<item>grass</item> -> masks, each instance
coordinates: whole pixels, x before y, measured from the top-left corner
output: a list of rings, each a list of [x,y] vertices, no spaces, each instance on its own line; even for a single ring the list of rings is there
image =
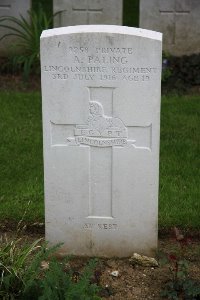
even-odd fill
[[[0,94],[0,104],[1,108],[0,113],[0,141],[1,139],[0,149],[0,219],[9,219],[19,221],[23,215],[26,210],[27,212],[25,217],[27,221],[43,220],[44,211],[43,198],[43,172],[42,149],[41,105],[41,97],[39,93],[28,93],[6,92]]]
[[[41,96],[39,92],[26,93],[12,92],[0,92],[0,116],[1,120],[0,125],[0,167],[0,221],[7,219],[15,222],[20,220],[25,212],[24,221],[29,222],[44,221],[43,188],[42,134],[41,121]],[[199,185],[200,171],[200,141],[199,137],[200,127],[200,96],[178,96],[163,96],[162,101],[161,130],[160,171],[159,220],[159,227],[170,227],[174,225],[184,228],[190,227],[200,229],[200,203],[199,199],[200,193]]]
[[[165,97],[162,100],[161,133],[160,167],[160,199],[159,222],[160,226],[168,227],[174,225],[184,227],[189,227],[200,228],[200,221],[199,217],[200,213],[200,190],[199,186],[200,170],[200,141],[199,137],[200,127],[200,96],[173,96]]]

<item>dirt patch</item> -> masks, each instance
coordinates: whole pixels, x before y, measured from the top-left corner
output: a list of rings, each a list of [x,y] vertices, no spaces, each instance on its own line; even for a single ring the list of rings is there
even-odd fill
[[[119,300],[128,299],[126,300],[140,299],[138,300],[154,299],[161,300],[160,292],[165,283],[171,278],[171,273],[168,265],[159,265],[159,267],[144,267],[136,265],[134,266],[130,263],[129,258],[123,259],[114,258],[112,259],[99,258],[96,270],[95,271],[94,280],[100,284],[103,289],[102,290],[101,295],[102,299]],[[194,238],[189,246],[185,248],[184,257],[189,261],[189,276],[192,278],[200,281],[200,247],[199,240]],[[44,241],[44,235],[33,230],[32,233],[29,227],[29,233],[17,233],[14,231],[5,231],[0,233],[0,236],[5,236],[9,239],[21,238],[24,243],[31,243],[37,239],[42,238]],[[162,253],[162,254],[166,255],[179,252],[179,247],[174,239],[168,237],[166,238],[159,239],[159,243],[157,257]],[[77,274],[79,274],[90,258],[74,257],[69,261],[69,267]],[[117,276],[112,275],[112,271],[117,271]]]

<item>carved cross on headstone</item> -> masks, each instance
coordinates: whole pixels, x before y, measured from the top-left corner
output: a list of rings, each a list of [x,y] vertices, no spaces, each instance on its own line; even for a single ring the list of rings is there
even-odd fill
[[[59,22],[60,26],[65,23],[61,20],[67,18],[69,13],[73,16],[74,14],[74,18],[78,21],[78,24],[93,24],[100,23],[99,21],[98,23],[99,17],[103,11],[103,5],[101,1],[97,0],[77,0],[75,1],[71,0],[71,5],[66,8],[62,9],[59,9],[59,16],[56,16],[59,18]]]
[[[179,34],[178,25],[179,22],[181,22],[181,30],[184,30],[182,29],[183,25],[182,22],[183,20],[184,22],[186,17],[190,14],[190,0],[168,0],[170,1],[164,0],[159,0],[159,10],[161,15],[167,17],[168,17],[169,28],[170,26],[172,30],[172,32],[170,32],[172,45],[173,44],[175,44],[177,35]],[[181,17],[182,21],[180,21]]]
[[[80,13],[85,15],[85,23],[87,24],[91,24],[95,17],[96,19],[97,15],[102,13],[103,9],[101,4],[100,1],[92,0],[83,0],[82,2],[81,0],[79,4],[76,0],[73,4],[72,9],[73,13]]]
[[[1,0],[0,3],[0,10],[2,10],[2,13],[1,11],[0,15],[2,15],[5,10],[9,10],[11,7],[11,0]]]
[[[83,125],[69,124],[59,124],[51,123],[52,146],[88,147],[89,154],[89,193],[88,214],[87,218],[102,218],[113,219],[113,188],[112,184],[113,172],[113,159],[115,148],[131,147],[143,150],[144,151],[151,151],[151,134],[152,128],[151,124],[138,126],[129,126],[116,116],[113,116],[114,112],[114,101],[113,97],[114,87],[88,87],[89,95],[89,116],[87,121]]]

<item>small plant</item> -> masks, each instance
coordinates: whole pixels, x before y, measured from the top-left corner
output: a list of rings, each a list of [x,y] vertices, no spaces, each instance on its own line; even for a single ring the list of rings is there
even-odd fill
[[[27,262],[30,257],[32,253],[36,248],[41,239],[37,240],[33,243],[31,245],[27,246],[20,247],[21,239],[14,240],[8,241],[6,237],[1,239],[0,254],[0,299],[14,299],[18,297],[24,284],[24,276]]]
[[[0,39],[0,41],[5,38],[9,36],[13,36],[17,37],[17,41],[15,45],[15,54],[11,54],[11,63],[14,70],[23,68],[23,77],[27,80],[31,72],[40,73],[40,36],[43,30],[49,29],[52,23],[53,17],[49,18],[48,17],[40,5],[37,11],[31,10],[28,13],[28,19],[26,19],[22,16],[18,18],[10,16],[0,17],[0,27],[8,28],[11,32],[6,34]]]
[[[184,257],[186,247],[190,244],[190,240],[182,235],[179,230],[175,226],[174,230],[175,238],[179,246],[179,254],[171,254],[164,258],[162,262],[169,264],[169,268],[171,272],[172,278],[166,283],[164,288],[161,293],[161,296],[168,299],[177,300],[181,299],[186,300],[195,300],[200,299],[200,282],[194,280],[190,278],[188,274],[189,264],[187,260]]]
[[[91,259],[82,272],[76,272],[68,267],[66,268],[69,258],[67,258],[61,262],[56,259],[54,255],[53,255],[60,245],[47,249],[45,244],[38,246],[39,240],[28,246],[23,246],[21,239],[9,241],[5,239],[0,247],[0,299],[6,300],[10,299],[31,300],[66,300],[100,300],[99,293],[100,289],[94,281],[92,281],[94,271],[97,261]]]
[[[91,284],[90,280],[92,279],[93,271],[96,265],[96,260],[91,260],[80,275],[78,272],[74,272],[71,270],[65,271],[64,269],[65,263],[60,263],[55,259],[50,260],[49,267],[48,267],[43,275],[43,277],[36,281],[32,281],[32,285],[29,285],[24,292],[23,299],[30,299],[30,296],[34,290],[37,290],[38,296],[31,299],[49,300],[53,300],[57,299],[64,300],[101,300],[97,295],[99,291],[99,287],[95,284]]]
[[[200,54],[193,54],[188,56],[186,55],[178,57],[172,56],[170,56],[164,52],[163,54],[162,77],[162,79],[163,87],[165,91],[169,91],[171,92],[172,90],[184,92],[193,87],[198,86],[199,86],[200,82]]]

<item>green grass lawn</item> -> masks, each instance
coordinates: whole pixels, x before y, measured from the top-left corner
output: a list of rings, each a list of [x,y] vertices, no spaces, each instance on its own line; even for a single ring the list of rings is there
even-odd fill
[[[24,219],[28,222],[44,221],[44,210],[42,144],[41,107],[41,96],[39,92],[26,93],[12,92],[0,92],[1,119],[0,126],[0,200],[0,221],[7,219],[14,221],[19,221],[26,210]],[[170,227],[174,225],[185,227],[200,228],[200,190],[199,186],[200,170],[200,141],[199,137],[200,129],[200,96],[164,96],[162,100],[161,133],[160,177],[159,214],[159,227]]]
[[[189,227],[200,228],[200,137],[200,95],[198,96],[171,96],[162,98],[161,131],[160,171],[160,199],[159,222],[160,226],[166,226],[168,227],[174,225],[185,227]]]
[[[43,220],[44,216],[43,191],[43,172],[42,149],[41,105],[41,97],[39,93],[32,93],[6,92],[0,94],[0,142],[0,216],[0,220],[7,218],[13,220],[20,220],[26,209],[27,211],[26,220],[34,221],[35,220]]]

